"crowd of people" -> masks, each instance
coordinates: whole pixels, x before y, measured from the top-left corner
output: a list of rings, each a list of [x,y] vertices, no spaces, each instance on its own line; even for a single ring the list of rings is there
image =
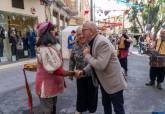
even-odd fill
[[[36,41],[36,33],[33,29],[29,27],[29,31],[28,29],[27,31],[23,33],[24,32],[18,31],[16,28],[12,27],[8,29],[10,30],[6,31],[1,25],[0,28],[0,62],[3,62],[2,58],[5,57],[5,56],[7,52],[5,51],[7,47],[5,45],[7,44],[4,44],[4,40],[7,39],[9,40],[9,48],[10,46],[9,52],[11,52],[11,60],[14,62],[22,58],[24,58],[28,57],[32,58],[36,57],[35,47]]]
[[[68,36],[68,48],[70,53],[69,66],[69,71],[64,70],[63,65],[63,60],[61,52],[61,48],[60,43],[56,36],[57,36],[58,32],[57,27],[50,22],[45,22],[38,25],[37,31],[37,42],[36,40],[37,51],[36,52],[38,65],[37,66],[36,81],[35,85],[36,93],[39,98],[45,114],[56,114],[56,107],[57,99],[58,95],[62,93],[65,87],[64,77],[69,76],[71,80],[75,77],[77,85],[77,92],[76,109],[75,114],[83,114],[81,113],[87,111],[91,114],[93,114],[97,111],[98,97],[98,90],[100,86],[102,97],[102,103],[104,110],[104,114],[112,114],[114,109],[115,114],[125,114],[124,103],[124,97],[123,93],[127,86],[127,81],[125,77],[127,76],[128,68],[127,59],[130,45],[133,41],[127,34],[127,30],[123,30],[122,34],[116,42],[118,45],[118,52],[116,55],[116,50],[113,45],[109,40],[109,39],[102,35],[98,32],[96,24],[92,22],[85,22],[82,26],[78,27],[76,31],[75,30],[71,31],[71,35]],[[158,68],[151,66],[150,71],[150,82],[145,84],[148,86],[154,85],[157,77],[157,88],[162,90],[161,84],[164,79],[164,67]],[[155,50],[156,50],[161,54],[165,54],[164,40],[165,36],[165,28],[160,33],[160,40],[157,40],[156,46]]]

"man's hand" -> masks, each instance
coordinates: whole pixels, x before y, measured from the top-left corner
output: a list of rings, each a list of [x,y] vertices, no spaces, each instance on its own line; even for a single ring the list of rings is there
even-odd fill
[[[76,78],[80,78],[83,73],[83,71],[79,70],[75,70],[75,74],[74,77]]]
[[[83,55],[85,56],[90,53],[90,49],[86,47],[83,51]]]

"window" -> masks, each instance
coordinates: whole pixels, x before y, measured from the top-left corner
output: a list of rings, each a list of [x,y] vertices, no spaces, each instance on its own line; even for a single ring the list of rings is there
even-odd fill
[[[23,9],[24,9],[24,0],[12,0],[12,7]]]

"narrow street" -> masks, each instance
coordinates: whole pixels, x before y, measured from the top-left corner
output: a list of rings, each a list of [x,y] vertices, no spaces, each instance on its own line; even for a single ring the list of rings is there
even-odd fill
[[[165,101],[165,96],[165,89],[161,91],[154,87],[149,87],[145,86],[145,84],[149,79],[149,72],[148,57],[144,55],[140,55],[136,53],[134,53],[129,56],[129,62],[128,85],[128,89],[124,91],[126,92],[124,94],[125,98],[125,102],[126,114],[152,114],[150,113],[154,111],[161,112],[165,112]],[[0,70],[0,103],[0,114],[26,114],[27,110],[27,98],[25,93],[24,82],[23,74],[20,66],[16,67],[12,67],[7,69]],[[64,93],[58,97],[57,114],[73,114],[75,110],[76,96],[76,90],[75,81],[76,80],[72,81],[67,78],[66,77],[66,81],[67,87]],[[34,90],[34,82],[35,78],[34,76],[35,74],[31,72],[27,72],[28,78],[31,85],[32,92],[34,103],[34,107],[38,106],[37,107],[36,110],[38,110],[39,102],[38,97],[35,95]],[[101,95],[99,91],[99,101],[98,103],[97,114],[103,114],[103,109],[101,101]],[[68,62],[69,61],[65,61],[65,68],[67,68]],[[165,84],[163,84],[163,88],[165,88]]]
[[[72,80],[67,77],[65,79],[66,87],[63,93],[58,95],[61,86],[58,88],[56,84],[62,83],[60,79],[54,80],[51,79],[54,74],[47,74],[48,72],[52,72],[56,69],[58,69],[56,63],[63,64],[65,70],[68,70],[69,64],[69,58],[73,57],[73,64],[75,63],[77,68],[84,68],[83,58],[88,63],[96,65],[100,81],[108,93],[117,93],[111,96],[103,95],[107,102],[111,97],[114,101],[113,104],[123,104],[123,94],[124,92],[124,100],[125,114],[165,114],[165,82],[161,84],[163,82],[165,73],[164,71],[165,63],[165,0],[1,0],[0,9],[0,114],[30,114],[28,107],[28,97],[26,93],[25,80],[23,69],[24,64],[37,62],[36,56],[41,64],[42,65],[37,66],[39,73],[39,78],[37,78],[39,92],[44,93],[49,98],[57,94],[58,96],[57,103],[57,107],[53,107],[53,113],[56,108],[56,114],[75,114],[76,108],[77,85],[81,85],[81,83],[76,84],[77,79]],[[31,90],[33,101],[33,114],[41,114],[52,111],[52,107],[45,111],[46,105],[41,108],[39,98],[35,92],[35,84],[36,72],[26,71],[27,77]],[[121,60],[120,62],[126,71],[127,69],[127,61],[126,57],[128,56],[128,75],[126,78],[128,84],[128,88],[122,92],[117,91],[126,85],[124,83],[120,78],[118,73],[120,68],[115,57],[117,55]],[[102,103],[102,95],[99,87],[98,104],[96,114],[104,114]],[[150,81],[149,76],[149,72],[154,75],[150,77],[153,78],[155,73],[158,78],[158,85],[154,86],[146,86],[145,84]],[[160,68],[154,68],[150,70],[149,61],[149,57],[143,53],[151,54],[154,56],[153,63],[158,63]],[[120,106],[116,105],[116,113],[119,109],[120,113],[124,113],[123,108],[120,110]],[[55,102],[51,99],[44,99],[44,103],[50,101]],[[153,85],[153,79],[148,85]],[[113,44],[114,48],[109,44],[110,41]],[[95,75],[92,71],[88,74]],[[81,114],[89,114],[88,112],[84,112]],[[80,98],[82,101],[86,102],[84,99]],[[93,107],[88,102],[89,107]],[[105,107],[110,104],[105,103]],[[85,107],[81,106],[79,107],[83,109]],[[45,67],[46,71],[42,71]],[[103,36],[108,39],[105,40]]]

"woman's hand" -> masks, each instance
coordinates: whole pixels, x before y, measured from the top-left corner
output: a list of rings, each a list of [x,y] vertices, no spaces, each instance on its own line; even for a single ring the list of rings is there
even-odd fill
[[[75,71],[64,71],[64,76],[74,76],[75,75]]]

